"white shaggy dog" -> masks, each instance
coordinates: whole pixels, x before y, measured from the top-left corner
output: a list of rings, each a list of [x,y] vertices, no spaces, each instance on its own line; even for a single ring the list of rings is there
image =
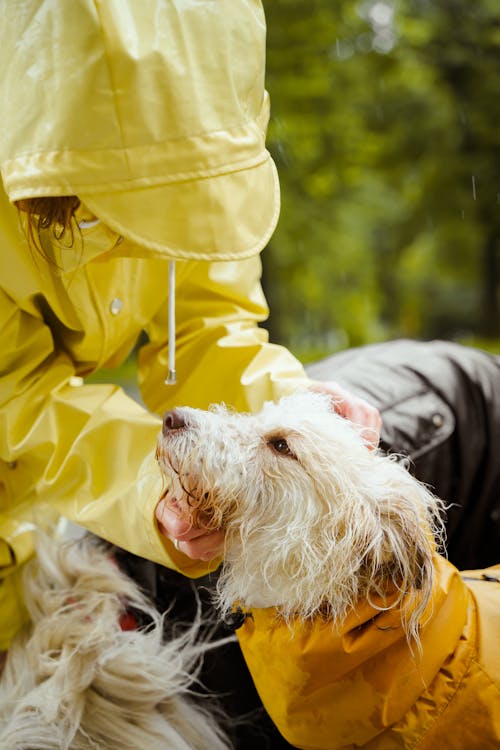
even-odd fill
[[[438,555],[436,542],[442,536],[441,504],[399,461],[368,449],[357,429],[333,412],[328,397],[305,393],[267,404],[259,415],[239,415],[217,406],[206,412],[183,407],[166,413],[156,453],[166,477],[173,477],[169,495],[191,507],[194,523],[199,512],[212,528],[225,528],[224,564],[218,583],[218,600],[223,613],[233,608],[235,601],[250,615],[238,633],[246,659],[268,711],[289,742],[299,747],[332,748],[491,748],[500,746],[500,665],[496,645],[500,637],[500,587],[495,570],[466,586],[454,568]]]
[[[427,603],[432,583],[432,557],[435,547],[433,533],[441,534],[440,501],[412,478],[403,466],[390,458],[377,457],[365,447],[355,426],[331,412],[329,398],[309,393],[283,399],[279,405],[267,403],[259,415],[239,415],[216,405],[209,413],[187,408],[167,413],[158,446],[158,459],[168,478],[174,473],[177,495],[186,499],[194,514],[203,512],[214,528],[226,528],[226,546],[223,572],[219,582],[219,603],[224,613],[231,610],[236,600],[244,607],[276,607],[285,620],[297,616],[306,619],[320,613],[339,624],[359,599],[382,591],[390,580],[396,581],[401,599],[411,592],[415,601],[408,602],[410,633],[417,636],[418,620]]]
[[[209,748],[225,750],[229,747],[210,712],[196,705],[190,694],[206,646],[198,644],[199,622],[170,642],[162,642],[162,619],[133,582],[120,571],[109,555],[92,538],[60,544],[40,533],[36,557],[25,572],[25,600],[33,623],[16,637],[10,648],[0,684],[0,747],[4,750],[205,750]],[[121,629],[126,606],[146,616],[151,623],[145,630]]]

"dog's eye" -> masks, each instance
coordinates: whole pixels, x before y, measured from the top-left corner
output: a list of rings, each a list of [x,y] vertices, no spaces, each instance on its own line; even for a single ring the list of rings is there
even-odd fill
[[[284,438],[275,438],[277,439],[270,440],[269,443],[275,451],[282,455],[293,455],[291,450],[287,442]]]

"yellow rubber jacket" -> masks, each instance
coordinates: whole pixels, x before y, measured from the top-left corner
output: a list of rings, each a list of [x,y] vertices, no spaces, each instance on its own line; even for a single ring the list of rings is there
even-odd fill
[[[366,602],[352,611],[341,628],[335,631],[331,624],[319,618],[309,623],[293,623],[291,628],[276,618],[274,609],[254,610],[237,633],[246,660],[261,698],[271,717],[289,743],[304,750],[353,750],[360,747],[369,750],[493,750],[500,747],[500,582],[482,580],[479,570],[464,575],[476,579],[463,581],[457,570],[442,558],[438,558],[432,599],[422,618],[421,649],[411,651],[402,628],[400,610],[379,611]],[[500,566],[489,571],[500,581]]]
[[[256,0],[211,3],[159,2],[29,0],[1,5],[2,115],[0,217],[0,649],[4,649],[24,618],[18,571],[33,551],[32,530],[49,506],[101,536],[141,556],[197,576],[207,572],[208,564],[189,562],[158,534],[153,513],[164,488],[153,455],[162,411],[179,403],[205,408],[221,400],[241,410],[258,410],[263,402],[292,391],[306,379],[302,367],[286,349],[269,344],[266,331],[257,325],[269,314],[260,285],[260,252],[277,218],[277,188],[274,166],[264,148],[267,101],[263,86],[263,14]],[[42,255],[27,245],[13,201],[36,196],[69,194],[81,197],[72,245],[67,236],[58,242],[48,229],[41,232]],[[149,339],[139,352],[139,383],[146,410],[115,385],[89,385],[84,378],[100,368],[114,368],[124,361],[143,330]],[[177,385],[167,385],[168,262],[175,257],[177,268]]]

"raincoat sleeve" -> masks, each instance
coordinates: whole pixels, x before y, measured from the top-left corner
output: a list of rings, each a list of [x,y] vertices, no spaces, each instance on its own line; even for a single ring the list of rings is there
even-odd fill
[[[176,296],[177,324],[176,349],[177,384],[173,386],[164,384],[167,368],[167,312],[165,308],[155,317],[148,329],[150,343],[141,350],[139,357],[139,380],[144,400],[153,411],[161,413],[167,405],[185,405],[206,409],[211,403],[222,402],[241,411],[258,411],[266,400],[277,399],[307,385],[309,381],[299,361],[284,347],[269,343],[267,331],[257,325],[268,317],[268,308],[260,285],[261,267],[260,257],[256,256],[245,260],[230,262],[193,262],[177,263],[178,284]]]
[[[101,536],[141,556],[175,568],[180,560],[184,563],[183,572],[194,576],[207,573],[207,565],[191,562],[181,555],[159,534],[154,521],[154,509],[162,494],[162,481],[153,453],[160,425],[158,418],[150,415],[118,387],[107,385],[84,385],[82,379],[76,376],[71,358],[57,344],[35,301],[26,300],[22,305],[0,289],[0,323],[4,345],[1,354],[0,389],[0,575],[4,577],[31,555],[33,547],[32,536],[33,522],[42,521],[45,515],[44,506],[53,506],[63,515]]]

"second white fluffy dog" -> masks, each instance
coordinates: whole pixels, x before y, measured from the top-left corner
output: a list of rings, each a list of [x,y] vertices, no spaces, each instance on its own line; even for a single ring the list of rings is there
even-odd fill
[[[5,750],[207,750],[228,750],[229,746],[214,716],[191,695],[205,650],[209,648],[200,637],[200,622],[196,622],[181,635],[165,643],[163,639],[163,619],[141,592],[137,585],[120,571],[107,550],[89,536],[82,540],[63,543],[40,531],[37,540],[37,557],[29,563],[24,576],[24,594],[31,621],[13,640],[0,681],[0,749]],[[128,606],[151,621],[147,629],[123,628],[123,619]]]

